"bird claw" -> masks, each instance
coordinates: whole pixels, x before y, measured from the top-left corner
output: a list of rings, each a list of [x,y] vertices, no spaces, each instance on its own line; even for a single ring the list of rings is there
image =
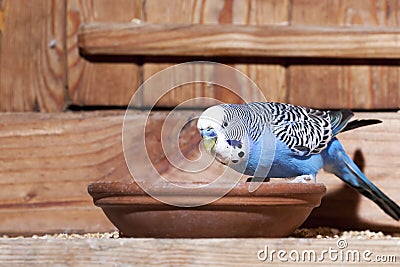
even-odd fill
[[[293,179],[288,182],[290,183],[315,183],[316,181],[314,176],[310,174],[308,175],[304,175],[298,176]]]

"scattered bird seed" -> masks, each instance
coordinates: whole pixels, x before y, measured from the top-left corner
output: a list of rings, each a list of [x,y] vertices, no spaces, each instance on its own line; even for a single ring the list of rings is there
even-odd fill
[[[298,229],[290,236],[297,238],[305,238],[328,239],[348,238],[359,239],[400,239],[400,233],[395,233],[391,235],[385,234],[381,232],[374,232],[369,230],[357,231],[343,231],[335,228],[323,227],[319,227],[317,228],[304,228]],[[32,235],[31,238],[36,239],[88,239],[92,238],[99,239],[116,239],[121,237],[118,231],[113,232],[99,233],[71,234],[64,233],[54,234],[36,235]],[[17,239],[26,238],[23,236],[13,236],[4,235],[0,237],[1,238],[10,238]]]
[[[74,234],[61,233],[57,234],[33,235],[32,234],[31,238],[36,239],[87,239],[91,238],[102,239],[115,239],[120,237],[118,231],[113,231],[115,232],[97,233]],[[2,238],[10,238],[17,239],[24,238],[23,236],[9,237],[11,236],[3,235]]]
[[[304,228],[298,229],[293,233],[291,237],[302,238],[306,238],[329,239],[345,238],[366,239],[385,239],[400,238],[397,234],[392,235],[388,235],[381,232],[374,232],[369,230],[359,231],[342,231],[338,229],[334,228],[324,227],[319,227],[317,228]]]

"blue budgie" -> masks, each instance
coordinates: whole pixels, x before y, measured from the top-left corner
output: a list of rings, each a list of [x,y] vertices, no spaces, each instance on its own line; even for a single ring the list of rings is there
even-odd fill
[[[211,107],[204,111],[198,120],[197,127],[203,139],[204,145],[207,151],[215,156],[218,161],[243,174],[252,176],[256,179],[263,181],[271,177],[280,178],[299,177],[303,179],[310,178],[315,180],[317,172],[322,168],[326,171],[334,174],[362,194],[373,201],[390,216],[396,220],[400,220],[400,207],[372,183],[361,171],[346,153],[336,136],[339,133],[363,126],[379,123],[379,120],[356,120],[349,122],[353,114],[350,110],[330,111],[323,111],[287,104],[268,102],[254,102],[247,104],[223,104]]]

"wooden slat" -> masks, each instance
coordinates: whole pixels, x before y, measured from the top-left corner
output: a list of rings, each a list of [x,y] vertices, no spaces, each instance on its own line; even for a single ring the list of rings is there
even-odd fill
[[[208,56],[252,56],[275,57],[333,57],[356,58],[400,58],[400,31],[395,28],[374,28],[370,27],[348,28],[311,27],[291,26],[251,26],[229,25],[191,25],[147,24],[110,24],[93,23],[83,25],[79,37],[79,46],[83,53],[91,55],[99,54],[122,55],[161,55],[180,56],[185,55]]]
[[[87,183],[112,175],[122,177],[128,173],[121,151],[121,134],[122,114],[109,115],[101,113],[53,114],[18,113],[16,114],[1,114],[0,141],[1,152],[0,161],[0,211],[2,220],[0,224],[0,232],[5,233],[64,232],[106,231],[113,228],[99,209],[94,208],[90,197],[87,192]]]
[[[108,231],[114,229],[99,209],[94,206],[91,198],[87,192],[87,184],[99,180],[114,180],[130,182],[132,178],[126,166],[121,141],[124,112],[114,112],[50,113],[46,114],[36,113],[18,113],[0,114],[0,183],[0,233],[24,233],[69,232]],[[153,162],[163,164],[162,149],[159,145],[161,126],[167,113],[152,114],[149,128],[146,133],[146,142],[150,143],[149,155]],[[127,127],[135,129],[139,120],[146,120],[145,113],[137,112],[126,119]],[[186,142],[186,146],[197,147],[197,143]],[[193,140],[193,134],[186,134],[187,138]]]
[[[102,213],[100,209],[94,206],[87,192],[87,186],[91,181],[106,180],[132,181],[122,153],[121,133],[124,112],[87,112],[85,113],[52,113],[48,114],[32,113],[0,114],[0,193],[0,233],[22,233],[27,234],[65,231],[69,232],[108,231],[114,229]],[[359,118],[376,118],[384,120],[383,124],[368,127],[341,134],[340,139],[352,158],[356,153],[357,163],[364,162],[364,172],[372,181],[395,201],[400,204],[399,185],[396,181],[400,175],[400,153],[397,148],[400,141],[400,113],[357,113]],[[329,193],[322,201],[322,208],[315,210],[315,216],[308,221],[309,225],[327,225],[357,229],[368,229],[392,232],[399,232],[399,224],[386,215],[373,203],[350,190],[343,189],[344,184],[337,178],[332,175],[321,174],[317,177],[318,181],[326,183]],[[151,115],[146,135],[149,155],[155,165],[163,167],[164,162],[160,142],[161,126],[167,113],[159,112]],[[216,163],[200,175],[186,173],[172,168],[164,169],[163,175],[172,181],[212,181],[222,165]],[[196,156],[199,137],[193,123],[182,131],[182,151],[190,156]],[[145,115],[141,112],[135,112],[128,118],[127,125],[137,132],[138,120],[143,120]],[[193,111],[185,112],[181,111],[176,118],[185,120],[193,116]]]
[[[151,23],[168,24],[168,23],[220,25],[218,27],[223,27],[231,25],[287,25],[289,20],[289,1],[269,0],[257,1],[253,0],[213,1],[209,1],[203,0],[199,1],[189,0],[185,1],[169,0],[162,1],[154,0],[147,0],[145,7],[145,23]],[[283,66],[275,64],[258,64],[254,63],[242,64],[231,61],[230,65],[239,70],[255,81],[269,101],[284,101],[286,96],[286,88],[285,69]],[[156,106],[173,107],[185,101],[199,97],[208,97],[220,100],[224,102],[239,103],[241,100],[228,90],[212,85],[193,84],[175,89],[170,94],[163,96]],[[145,62],[143,66],[143,80],[146,80],[156,73],[172,65],[172,63],[150,63]],[[143,92],[143,104],[148,106],[154,104],[161,95],[157,87],[149,88]],[[242,85],[240,92],[241,96],[254,101],[259,99],[252,97],[251,90],[247,87]],[[209,103],[203,100],[198,99],[185,105],[189,106],[200,107],[209,105]],[[233,82],[237,79],[226,74],[214,73],[213,75],[220,77],[223,75],[225,81],[229,81]],[[183,57],[182,62],[187,61]]]
[[[339,66],[344,64],[339,62],[332,66],[323,65],[293,65],[288,69],[289,87],[288,98],[287,102],[309,106],[329,108],[358,108],[362,109],[395,108],[400,108],[400,91],[398,85],[400,77],[398,65],[386,66],[373,65],[368,66],[372,63],[365,59],[363,65],[355,65]],[[362,27],[367,28],[372,27],[384,31],[389,28],[399,28],[399,1],[371,0],[362,1],[352,0],[341,1],[293,0],[291,24],[294,26],[321,27],[335,27],[339,26],[352,27]],[[394,57],[399,57],[393,51],[389,52]],[[368,45],[374,42],[366,39],[365,41]],[[381,53],[386,49],[382,42]],[[332,53],[336,53],[337,49],[333,47]],[[375,56],[379,57],[380,53],[378,51]]]
[[[264,26],[273,25],[289,25],[290,21],[290,0],[273,0],[261,1],[253,0],[244,5],[242,1],[235,1],[232,8],[234,15],[232,19],[234,25],[239,25]],[[275,63],[262,64],[266,62],[259,61],[261,62],[258,64],[235,64],[234,67],[241,71],[254,81],[260,89],[268,101],[286,102],[287,90],[286,67]],[[245,93],[248,88],[243,88]],[[256,101],[259,99],[253,99]]]
[[[196,266],[291,266],[295,264],[299,266],[342,266],[347,263],[353,266],[361,266],[378,264],[385,260],[387,265],[398,262],[399,254],[399,239],[387,240],[363,240],[351,239],[347,240],[348,248],[338,249],[337,240],[319,239],[124,239],[85,239],[81,240],[37,239],[0,239],[0,265],[10,266],[69,266]],[[258,252],[268,249],[268,258],[264,261],[258,260]],[[286,254],[280,254],[278,259],[279,250],[286,251]],[[300,255],[297,260],[296,251]],[[271,257],[271,250],[275,251]],[[328,255],[327,251],[331,251]]]
[[[60,111],[64,109],[65,105],[66,69],[65,32],[66,0],[5,0],[0,2],[0,111],[31,111],[35,110],[46,111]]]
[[[161,2],[156,0],[148,0],[144,8],[145,18],[145,23],[167,23],[200,24],[205,23],[218,24],[220,15],[223,8],[224,4],[231,1],[224,2],[222,1],[202,1],[188,0],[183,5],[181,0],[166,0]],[[203,84],[195,83],[193,84],[188,84],[172,90],[157,102],[157,99],[161,97],[159,86],[155,86],[151,88],[145,84],[142,98],[142,105],[147,106],[155,105],[163,107],[173,107],[178,105],[183,102],[199,97],[208,97],[220,99],[223,94],[224,98],[233,102],[239,102],[230,93],[220,87],[217,89],[213,85],[206,86]],[[143,81],[145,81],[155,74],[173,65],[173,63],[150,63],[145,62],[143,66]],[[202,100],[190,101],[186,106],[202,106],[205,104]],[[200,68],[197,73],[204,73]],[[186,73],[178,75],[188,75]],[[218,91],[223,93],[218,95]]]
[[[68,20],[67,29],[68,68],[69,72],[68,79],[68,87],[70,100],[70,104],[77,105],[127,105],[134,92],[138,88],[140,80],[140,74],[138,65],[134,63],[124,62],[114,59],[114,63],[109,63],[107,59],[96,58],[97,63],[89,62],[81,57],[77,44],[77,34],[80,25],[87,22],[129,22],[134,19],[141,19],[142,5],[142,0],[120,0],[117,2],[110,0],[98,0],[94,1],[78,0],[67,1]]]

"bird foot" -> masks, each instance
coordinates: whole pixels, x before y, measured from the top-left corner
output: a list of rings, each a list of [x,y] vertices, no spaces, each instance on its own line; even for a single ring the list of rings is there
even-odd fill
[[[315,183],[316,181],[315,182],[315,177],[313,175],[309,174],[310,175],[304,175],[298,176],[289,181],[291,183]]]

